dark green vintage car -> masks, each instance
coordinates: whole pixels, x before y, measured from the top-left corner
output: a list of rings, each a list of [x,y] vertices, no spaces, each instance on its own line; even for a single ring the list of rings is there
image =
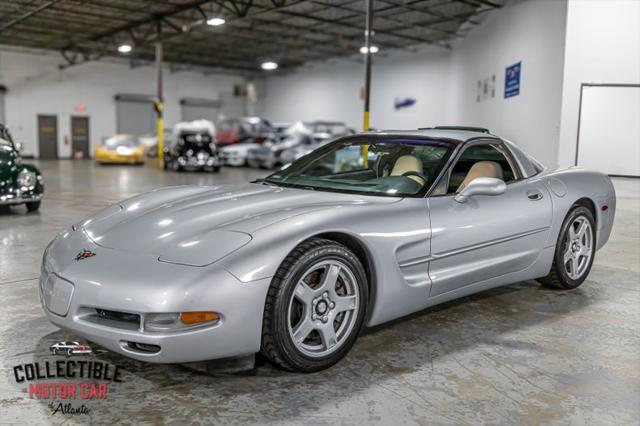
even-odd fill
[[[29,212],[35,211],[39,208],[44,191],[43,179],[41,173],[35,166],[31,165],[23,164],[19,152],[19,147],[14,141],[8,129],[4,125],[0,123],[0,206],[9,205],[25,204]]]

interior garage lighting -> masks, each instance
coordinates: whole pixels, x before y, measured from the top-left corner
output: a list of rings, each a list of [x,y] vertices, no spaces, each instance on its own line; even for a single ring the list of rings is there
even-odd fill
[[[118,51],[121,53],[128,53],[132,50],[132,46],[128,44],[123,44],[119,46],[118,47]]]
[[[261,68],[264,70],[274,70],[278,68],[278,64],[274,62],[270,61],[269,61],[261,64]]]
[[[207,25],[214,26],[219,26],[225,24],[226,20],[220,17],[213,17],[215,18],[211,18],[206,21]]]
[[[372,46],[374,45],[370,46],[370,52],[373,54],[377,53],[379,50],[380,49],[376,46]],[[367,53],[367,48],[366,46],[362,46],[360,49],[360,53],[365,54]]]

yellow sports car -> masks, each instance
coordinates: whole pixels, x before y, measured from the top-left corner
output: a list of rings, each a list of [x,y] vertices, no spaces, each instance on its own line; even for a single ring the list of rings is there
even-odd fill
[[[130,135],[115,135],[108,138],[104,139],[101,145],[97,147],[95,157],[96,161],[101,164],[108,163],[142,164],[144,161],[144,147],[136,136]]]

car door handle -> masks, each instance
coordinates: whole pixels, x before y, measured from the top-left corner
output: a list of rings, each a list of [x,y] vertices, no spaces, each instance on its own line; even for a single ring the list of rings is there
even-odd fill
[[[527,191],[527,196],[529,200],[536,201],[540,200],[543,198],[543,194],[539,191],[537,190]]]

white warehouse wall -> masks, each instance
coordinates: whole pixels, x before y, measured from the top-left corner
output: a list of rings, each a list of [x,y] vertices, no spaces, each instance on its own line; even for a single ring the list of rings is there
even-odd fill
[[[459,123],[490,128],[493,133],[514,141],[544,164],[551,167],[557,165],[557,148],[559,139],[566,10],[566,2],[562,0],[512,0],[503,9],[489,15],[486,20],[453,48],[452,71],[449,94],[450,98],[448,119],[452,123]],[[522,62],[519,96],[504,98],[506,67]],[[495,97],[476,102],[478,80],[490,77],[496,75]]]
[[[415,128],[445,121],[446,111],[443,102],[446,98],[450,56],[444,49],[430,48],[427,53],[420,56],[396,53],[390,57],[374,57],[373,80],[371,91],[371,126],[377,128]],[[321,119],[343,121],[359,131],[362,127],[363,103],[360,96],[364,75],[364,65],[354,60],[344,60],[320,65],[311,65],[292,73],[266,78],[266,92],[264,110],[272,120],[288,122]],[[394,98],[413,97],[418,101],[413,107],[394,110]]]
[[[569,0],[566,36],[565,59],[561,116],[561,130],[559,148],[559,163],[564,166],[573,165],[575,160],[579,106],[580,87],[582,83],[640,84],[640,0]]]
[[[53,55],[47,54],[38,55],[3,51],[0,55],[0,84],[8,87],[5,97],[6,123],[16,139],[24,144],[23,155],[38,155],[37,114],[50,114],[58,116],[58,155],[63,158],[71,156],[70,119],[71,115],[86,115],[90,117],[90,150],[104,137],[116,133],[116,102],[114,96],[119,93],[129,93],[154,95],[156,90],[156,70],[150,66],[131,68],[126,64],[103,62],[91,62],[61,70],[57,66],[63,62],[58,54]],[[179,100],[184,97],[217,99],[222,92],[231,92],[235,83],[243,81],[241,77],[214,75],[206,76],[201,73],[191,72],[170,73],[166,68],[164,74],[165,126],[169,127],[181,119]],[[76,113],[73,109],[82,104],[86,109],[86,113]]]
[[[490,13],[487,19],[454,45],[452,51],[430,47],[416,55],[393,52],[386,58],[374,57],[373,82],[371,101],[371,126],[377,128],[408,129],[439,124],[473,125],[490,128],[494,132],[518,143],[541,161],[551,166],[557,164],[566,12],[566,0],[511,0],[504,8]],[[357,129],[361,128],[362,102],[358,96],[364,75],[363,65],[354,61],[303,68],[293,74],[267,77],[265,110],[275,121],[307,120],[320,118],[342,120]],[[522,60],[522,70],[520,96],[504,99],[504,68]],[[496,97],[476,103],[477,81],[496,74]],[[411,107],[394,111],[393,99],[414,97],[418,101]]]

